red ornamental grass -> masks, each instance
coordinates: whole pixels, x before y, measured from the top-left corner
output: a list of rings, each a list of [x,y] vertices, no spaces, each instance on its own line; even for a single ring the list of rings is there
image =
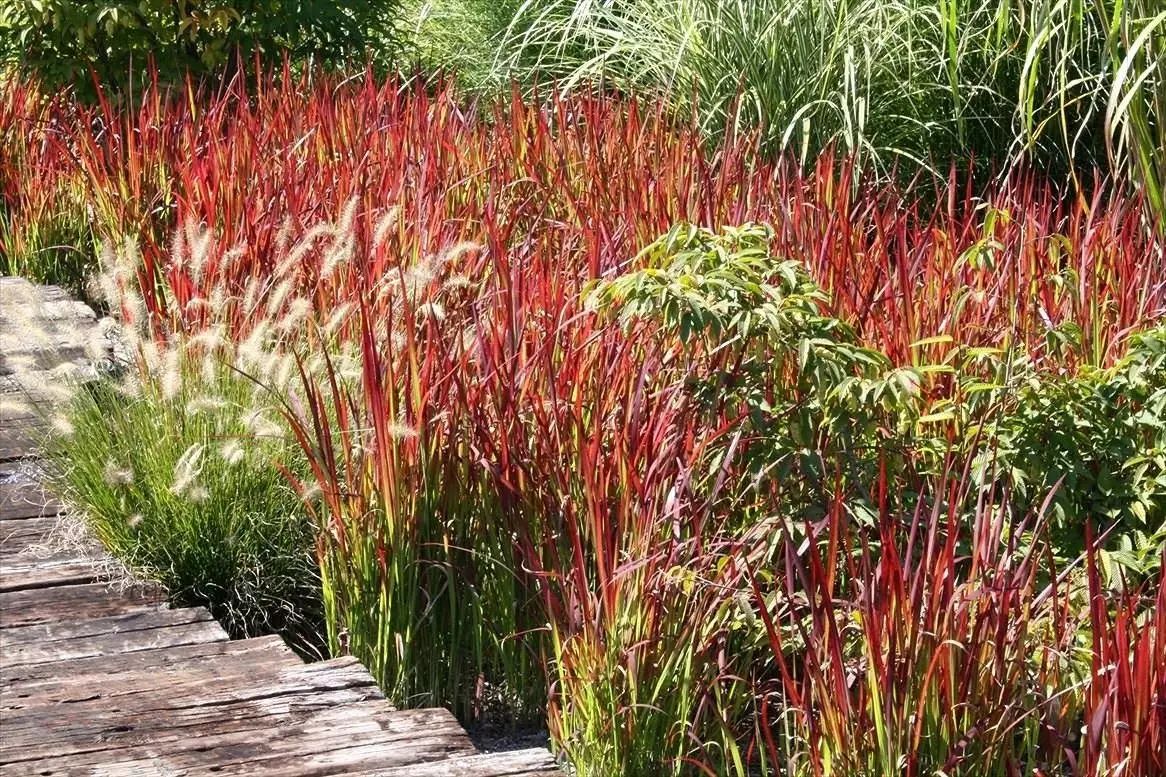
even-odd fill
[[[0,252],[10,272],[16,271],[16,262],[43,250],[85,250],[87,246],[58,246],[53,244],[61,235],[53,232],[53,226],[70,219],[83,223],[88,219],[84,211],[66,214],[67,208],[77,206],[76,198],[71,198],[68,190],[76,177],[77,172],[74,160],[61,153],[60,135],[75,132],[77,127],[75,110],[67,95],[46,96],[32,83],[10,78],[0,84]]]
[[[1166,311],[1166,255],[1145,223],[1138,200],[1103,182],[1076,196],[1021,171],[980,191],[954,175],[948,182],[902,186],[863,179],[828,153],[808,170],[758,160],[754,139],[734,136],[711,148],[692,130],[676,126],[650,105],[582,95],[528,101],[517,96],[492,106],[468,107],[446,86],[432,91],[366,76],[340,83],[329,77],[283,75],[209,94],[195,90],[165,96],[150,90],[134,112],[104,104],[68,120],[56,160],[28,170],[32,187],[59,174],[59,159],[73,160],[86,175],[92,204],[107,237],[131,236],[141,243],[145,272],[182,303],[214,282],[241,291],[249,278],[269,273],[278,242],[355,208],[352,230],[360,266],[340,287],[321,290],[331,305],[376,281],[391,267],[421,260],[465,239],[486,246],[498,262],[553,262],[564,294],[581,279],[614,271],[679,219],[711,226],[761,220],[774,223],[776,252],[803,261],[833,297],[833,313],[857,325],[864,340],[902,363],[943,358],[945,345],[921,353],[912,342],[948,334],[958,343],[997,346],[1018,343],[1040,357],[1053,330],[1069,345],[1056,354],[1059,364],[1108,363],[1118,355],[1123,336]],[[244,246],[242,259],[195,280],[168,260],[170,229],[189,221],[208,225],[223,248]],[[374,249],[372,236],[387,208],[400,208],[398,227]]]
[[[1063,654],[1072,636],[1071,629],[1049,631],[1059,604],[1056,597],[1037,593],[1038,562],[1033,549],[1021,553],[1003,534],[1003,525],[987,504],[977,511],[973,526],[965,528],[955,509],[939,505],[957,503],[966,486],[958,478],[902,523],[884,514],[872,536],[833,515],[824,536],[808,533],[809,552],[801,556],[788,543],[770,591],[755,579],[754,589],[779,673],[774,707],[764,706],[762,735],[771,765],[778,773],[841,774],[1022,774],[1060,761],[1066,725],[1053,690],[1065,687],[1058,661],[1048,659]]]
[[[1101,585],[1095,553],[1091,542],[1088,557],[1089,598],[1089,618],[1092,635],[1091,679],[1085,698],[1083,746],[1079,761],[1081,774],[1105,774],[1147,776],[1166,773],[1166,580],[1160,576],[1142,592],[1123,596],[1113,603]]]

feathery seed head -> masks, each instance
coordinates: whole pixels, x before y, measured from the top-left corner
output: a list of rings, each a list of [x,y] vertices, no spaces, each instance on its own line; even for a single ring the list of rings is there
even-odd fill
[[[196,415],[204,413],[213,413],[228,407],[228,402],[224,399],[220,397],[212,395],[205,395],[189,400],[185,408],[188,415]]]
[[[450,276],[442,285],[442,291],[451,291],[464,288],[468,288],[472,286],[472,282],[468,276],[461,274],[456,274]]]
[[[210,384],[214,382],[219,372],[219,365],[213,353],[208,351],[204,355],[200,361],[200,377],[204,384]]]
[[[330,336],[340,329],[348,318],[354,306],[348,302],[343,302],[335,308],[324,326],[324,332]]]
[[[425,287],[437,277],[435,262],[431,260],[423,260],[408,268],[405,273],[405,286],[407,291],[411,292]]]
[[[265,304],[266,312],[269,318],[275,319],[282,310],[285,302],[292,290],[293,285],[291,278],[286,278],[276,285],[269,296]]]
[[[116,273],[112,270],[107,270],[97,275],[97,282],[101,297],[105,302],[113,306],[118,304],[120,300],[120,290]]]
[[[69,418],[63,414],[55,414],[50,421],[50,428],[52,433],[57,436],[63,438],[68,438],[73,436],[75,432],[75,427]]]
[[[269,323],[265,320],[261,320],[251,331],[245,340],[238,347],[237,356],[240,363],[244,368],[256,368],[267,359],[266,349]]]
[[[132,399],[139,398],[142,394],[142,384],[140,379],[134,375],[128,375],[125,379],[117,383],[115,387],[119,394],[127,398]]]
[[[155,373],[162,367],[163,361],[163,356],[156,342],[151,338],[145,338],[140,341],[140,346],[139,350],[142,362],[145,368],[148,373]]]
[[[417,318],[422,319],[432,317],[438,324],[445,320],[446,315],[445,308],[438,302],[432,301],[421,304],[417,309]]]
[[[186,222],[186,241],[189,252],[189,265],[191,276],[196,285],[201,283],[206,265],[211,255],[212,241],[212,233],[192,219]]]
[[[253,408],[243,417],[243,425],[252,436],[260,438],[282,438],[284,434],[283,428],[268,418],[264,408]]]
[[[225,326],[221,323],[217,323],[203,329],[190,338],[188,344],[198,350],[209,351],[216,351],[228,343],[225,331]]]
[[[173,481],[170,491],[176,495],[182,495],[193,487],[196,479],[202,470],[201,461],[203,453],[203,445],[196,443],[188,447],[175,464],[173,475]]]
[[[290,244],[293,233],[294,226],[290,215],[285,217],[276,233],[274,243],[275,255],[279,255],[283,254],[287,251]]]
[[[397,422],[393,422],[388,425],[387,430],[391,438],[395,440],[415,439],[418,435],[417,430],[409,425]]]
[[[182,387],[181,354],[177,348],[171,348],[166,351],[164,358],[164,365],[162,370],[160,384],[163,399],[171,400],[178,396]]]
[[[258,277],[251,277],[245,288],[242,303],[244,312],[248,315],[252,314],[258,304],[261,294],[261,284]]]
[[[228,297],[227,293],[222,284],[216,284],[211,289],[209,304],[210,311],[212,314],[221,316],[226,314]]]
[[[349,263],[355,253],[355,242],[351,235],[344,235],[338,237],[330,246],[325,255],[324,261],[320,271],[320,276],[322,280],[330,279],[337,269]]]
[[[219,259],[219,271],[222,272],[230,269],[237,262],[246,255],[246,244],[243,243],[223,253]]]
[[[296,369],[296,363],[294,358],[289,355],[285,354],[276,357],[278,366],[275,368],[274,383],[275,387],[282,391],[287,389],[291,382]]]
[[[310,229],[298,240],[293,248],[275,268],[274,277],[280,278],[290,275],[292,271],[298,267],[303,260],[313,249],[317,241],[332,234],[334,229],[330,223],[320,223]]]
[[[282,333],[289,334],[298,329],[311,313],[313,308],[311,301],[305,297],[296,297],[289,305],[285,314],[276,325],[276,329]]]
[[[112,461],[108,461],[103,470],[103,479],[107,485],[114,486],[124,486],[132,484],[134,480],[134,473],[131,467],[123,467]]]
[[[223,461],[230,466],[234,466],[242,462],[245,456],[245,451],[243,447],[237,439],[230,439],[221,446],[220,451],[220,455]]]
[[[453,264],[457,263],[465,254],[475,252],[481,250],[482,246],[476,242],[470,241],[462,241],[452,246],[444,251],[437,257],[437,265]]]
[[[386,242],[391,231],[395,228],[398,218],[400,210],[399,206],[393,205],[379,219],[374,231],[373,242],[372,244],[374,249],[380,248]]]

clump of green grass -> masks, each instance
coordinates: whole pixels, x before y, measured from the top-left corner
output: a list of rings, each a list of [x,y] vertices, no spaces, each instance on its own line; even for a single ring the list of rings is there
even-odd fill
[[[88,527],[135,576],[160,583],[178,604],[206,606],[234,637],[281,632],[295,647],[310,653],[317,651],[320,605],[319,581],[312,555],[313,529],[299,497],[273,462],[294,460],[293,446],[282,439],[279,426],[253,405],[251,389],[244,380],[226,373],[202,376],[171,358],[169,372],[143,382],[106,378],[81,387],[64,408],[45,449],[50,486],[81,513]]]

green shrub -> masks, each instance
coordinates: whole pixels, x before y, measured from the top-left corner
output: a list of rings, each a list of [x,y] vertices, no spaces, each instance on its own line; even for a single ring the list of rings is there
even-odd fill
[[[4,0],[0,5],[0,58],[33,71],[50,85],[76,84],[83,92],[91,93],[90,70],[103,86],[127,85],[131,79],[143,79],[151,63],[165,82],[190,74],[222,71],[232,63],[237,52],[245,58],[261,54],[269,58],[287,52],[295,62],[309,59],[326,64],[362,59],[372,53],[380,54],[394,39],[392,31],[396,3],[391,0],[368,2],[317,0],[239,0],[210,3],[167,0],[82,2],[77,0]]]
[[[628,323],[649,317],[686,345],[687,363],[698,364],[692,386],[707,404],[742,418],[745,453],[754,486],[767,480],[780,484],[784,506],[805,517],[821,517],[835,488],[845,487],[852,515],[862,521],[870,515],[871,495],[860,490],[883,475],[901,485],[902,507],[910,507],[910,486],[950,445],[943,425],[958,418],[971,433],[952,451],[974,459],[979,485],[1004,489],[1017,516],[1035,512],[1049,498],[1054,549],[1067,558],[1083,552],[1085,521],[1113,531],[1108,558],[1140,577],[1156,567],[1166,535],[1166,342],[1166,329],[1160,326],[1132,337],[1125,357],[1111,369],[1086,369],[1076,377],[1037,374],[1024,359],[1014,363],[995,356],[988,368],[996,383],[986,382],[984,358],[974,356],[946,369],[963,387],[956,405],[942,395],[928,407],[920,396],[927,367],[893,369],[885,354],[860,346],[846,324],[819,311],[827,298],[798,263],[770,255],[770,231],[756,224],[714,232],[681,224],[645,250],[645,268],[596,284],[592,303],[618,313]],[[1071,326],[1050,332],[1050,348],[1073,333]],[[713,471],[727,451],[714,454]]]
[[[295,446],[278,438],[279,426],[252,406],[250,387],[238,378],[220,374],[208,382],[188,369],[181,375],[173,371],[143,386],[106,379],[81,388],[55,428],[69,430],[55,435],[47,443],[47,463],[51,486],[78,510],[94,533],[133,574],[162,584],[176,603],[207,606],[234,637],[279,632],[303,650],[317,651],[320,625],[319,578],[312,555],[313,529],[300,500],[273,461],[294,461]]]
[[[1166,374],[1166,327],[1160,326],[1133,336],[1126,356],[1111,369],[1087,371],[1074,378],[1028,375],[1012,396],[1004,396],[1005,410],[990,428],[979,463],[982,479],[1000,478],[1012,494],[1018,511],[1037,508],[1049,492],[1054,544],[1063,555],[1076,555],[1084,550],[1084,523],[1091,520],[1099,531],[1113,529],[1114,560],[1138,574],[1153,566],[1166,542]]]
[[[645,268],[598,284],[591,293],[592,303],[617,313],[626,323],[645,318],[658,322],[668,336],[677,336],[688,353],[686,361],[702,365],[687,380],[707,409],[741,418],[750,488],[780,484],[785,503],[820,517],[841,477],[849,484],[860,488],[877,480],[878,466],[900,464],[922,405],[918,401],[919,373],[912,368],[894,369],[885,354],[859,344],[851,327],[822,311],[829,298],[797,261],[774,257],[770,251],[771,229],[757,224],[723,228],[720,233],[682,223],[644,250]],[[719,469],[725,449],[716,453],[710,468]]]

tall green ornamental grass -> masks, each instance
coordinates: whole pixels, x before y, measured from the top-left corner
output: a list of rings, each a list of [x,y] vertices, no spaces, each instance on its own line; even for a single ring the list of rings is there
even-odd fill
[[[140,298],[133,289],[132,251],[121,257],[106,253],[107,273],[101,278],[107,299],[125,323],[115,336],[114,357],[102,365],[103,378],[78,386],[64,406],[53,408],[54,424],[44,446],[48,483],[83,519],[88,527],[133,576],[162,584],[176,603],[206,606],[234,637],[279,633],[304,653],[319,655],[322,614],[319,577],[313,557],[315,530],[304,502],[288,480],[287,472],[305,472],[305,461],[261,389],[223,360],[222,354],[235,349],[206,334],[196,341],[159,341],[146,324]]]
[[[416,64],[425,72],[453,76],[464,86],[473,89],[497,88],[499,73],[492,65],[500,41],[523,0],[405,0],[398,14],[397,27],[406,64]]]
[[[250,392],[237,378],[222,376],[208,382],[177,366],[177,372],[141,385],[107,379],[83,387],[63,412],[69,433],[54,435],[46,449],[50,485],[70,504],[78,507],[89,528],[135,576],[162,584],[176,603],[205,605],[234,637],[280,632],[301,649],[317,650],[320,611],[318,578],[311,553],[313,530],[297,494],[272,462],[291,452],[273,423],[252,418],[251,429],[245,425]]]
[[[1162,139],[1166,17],[1154,0],[1025,3],[946,0],[633,0],[615,3],[592,0],[526,0],[516,14],[495,67],[521,78],[558,78],[568,85],[599,81],[622,90],[666,94],[680,114],[695,113],[706,132],[721,133],[742,127],[762,129],[768,149],[792,152],[805,161],[829,144],[840,145],[883,167],[903,157],[944,166],[951,157],[1003,163],[1023,157],[1082,171],[1108,161],[1142,181],[1162,214]]]

